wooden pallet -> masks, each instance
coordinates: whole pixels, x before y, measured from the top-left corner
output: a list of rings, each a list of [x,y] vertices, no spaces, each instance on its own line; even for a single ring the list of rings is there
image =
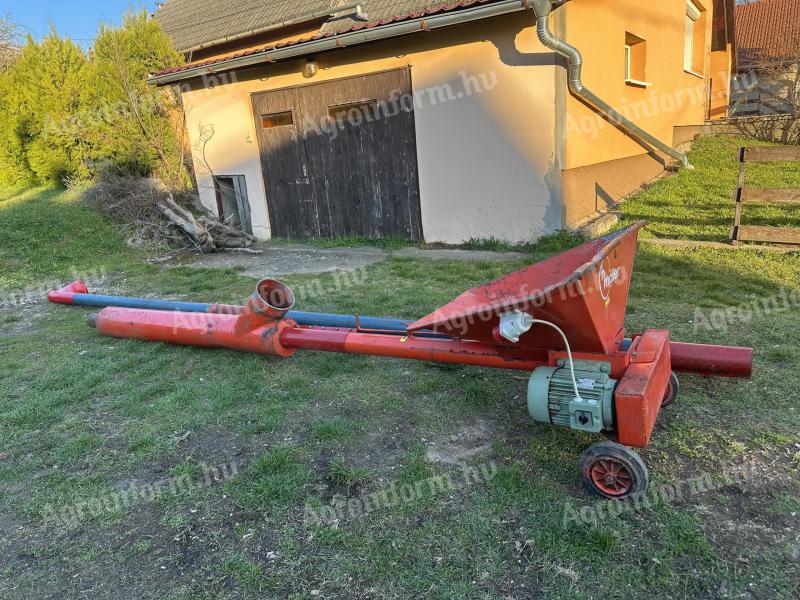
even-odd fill
[[[791,204],[800,203],[800,190],[790,189],[745,188],[746,164],[753,162],[775,162],[800,161],[800,147],[795,146],[783,147],[742,147],[739,152],[739,175],[738,186],[734,196],[735,206],[735,219],[730,235],[730,242],[735,245],[740,242],[759,242],[800,245],[800,228],[741,225],[744,204]]]

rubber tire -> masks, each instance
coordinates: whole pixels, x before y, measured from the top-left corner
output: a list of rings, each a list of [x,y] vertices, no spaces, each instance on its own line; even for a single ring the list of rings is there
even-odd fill
[[[642,496],[647,490],[649,479],[648,471],[644,462],[638,454],[626,446],[613,442],[600,442],[592,445],[585,451],[581,459],[581,474],[584,485],[591,494],[607,499],[616,500],[634,500]],[[591,478],[590,471],[594,464],[600,460],[611,458],[623,464],[631,475],[632,481],[631,489],[623,495],[617,495],[609,494],[597,487]]]
[[[669,406],[677,399],[680,393],[680,384],[677,376],[675,372],[672,372],[669,381],[668,387],[661,404],[662,408]]]

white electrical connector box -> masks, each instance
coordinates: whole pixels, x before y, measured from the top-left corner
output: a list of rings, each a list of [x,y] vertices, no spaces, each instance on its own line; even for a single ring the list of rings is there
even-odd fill
[[[502,338],[510,342],[515,343],[519,342],[521,336],[529,331],[533,327],[534,321],[533,317],[526,313],[516,310],[503,314],[500,319],[499,333]]]

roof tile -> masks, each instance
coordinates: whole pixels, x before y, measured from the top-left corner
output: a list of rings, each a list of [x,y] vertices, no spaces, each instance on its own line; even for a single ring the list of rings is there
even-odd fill
[[[173,41],[177,49],[184,51],[219,40],[276,25],[315,12],[349,4],[351,0],[238,0],[234,2],[230,0],[167,0],[156,13],[157,18]],[[370,21],[380,21],[413,12],[452,4],[454,0],[363,0],[362,7]],[[350,18],[332,19],[321,28],[321,34],[347,30],[361,22]]]
[[[401,14],[391,15],[381,19],[374,19],[374,13],[366,13],[370,18],[369,22],[357,21],[337,22],[324,26],[317,35],[289,42],[280,43],[245,51],[224,57],[189,63],[178,67],[157,72],[152,77],[159,77],[192,69],[212,65],[237,58],[256,55],[265,51],[293,46],[302,43],[333,36],[342,33],[377,27],[382,25],[414,19],[427,15],[453,11],[479,4],[486,4],[500,0],[454,0],[433,3],[429,1],[423,3],[418,0],[405,1],[401,0],[384,0],[394,6],[411,5],[415,2],[424,5],[414,10]],[[365,6],[373,5],[382,0],[375,0],[372,4],[365,2]],[[172,0],[176,2],[182,0]]]
[[[736,40],[741,64],[750,63],[754,61],[775,59],[780,60],[788,58],[795,59],[800,58],[800,0],[759,0],[738,4],[736,10]]]

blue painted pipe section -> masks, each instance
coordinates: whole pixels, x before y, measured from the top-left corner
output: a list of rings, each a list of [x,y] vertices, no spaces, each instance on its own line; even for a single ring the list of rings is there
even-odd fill
[[[208,313],[214,305],[210,304],[112,296],[76,293],[72,296],[74,305],[104,308],[110,306],[124,308],[170,311],[178,311],[188,313]],[[323,313],[314,313],[295,311],[290,311],[286,316],[303,326],[318,326],[354,329],[357,325],[357,320],[355,316]],[[409,322],[393,319],[370,317],[358,317],[358,325],[363,329],[396,332],[406,332]]]
[[[357,327],[356,317],[351,315],[344,315],[321,313],[311,313],[294,311],[290,311],[286,317],[296,321],[299,325],[312,326],[318,326],[353,329]],[[410,322],[392,319],[371,317],[358,317],[358,326],[363,329],[399,332],[406,332]]]
[[[73,299],[73,305],[77,305],[95,307],[114,307],[153,310],[172,311],[177,311],[191,313],[206,313],[210,311],[211,304],[206,304],[196,303],[121,297],[90,294],[74,294]]]

